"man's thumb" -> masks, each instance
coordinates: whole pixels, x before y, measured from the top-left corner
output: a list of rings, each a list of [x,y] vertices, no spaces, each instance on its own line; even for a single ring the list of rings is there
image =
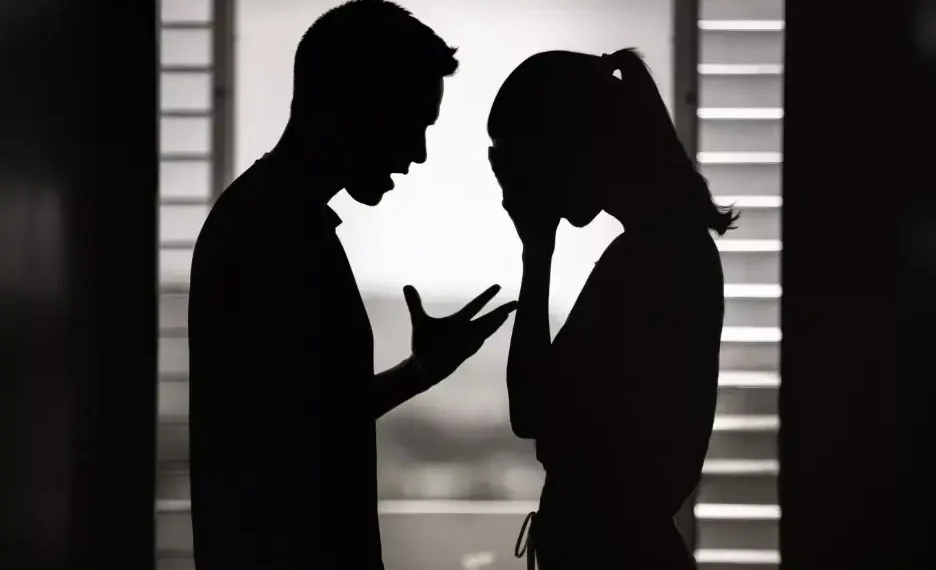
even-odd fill
[[[412,318],[423,317],[425,313],[420,296],[416,288],[411,285],[408,285],[403,288],[403,292],[406,303]]]

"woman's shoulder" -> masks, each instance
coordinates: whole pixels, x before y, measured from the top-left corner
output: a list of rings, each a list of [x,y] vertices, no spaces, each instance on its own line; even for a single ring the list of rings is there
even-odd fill
[[[711,294],[715,296],[723,294],[723,277],[720,256],[714,240],[707,234],[695,236],[691,239],[649,238],[645,236],[629,235],[625,232],[610,243],[596,264],[580,297],[584,303],[601,305],[604,310],[613,310],[616,306],[633,313],[635,305],[648,307],[653,304],[652,300],[665,298],[672,308],[681,305],[680,299],[694,305]]]
[[[712,261],[720,259],[716,244],[710,233],[701,227],[696,231],[681,230],[683,231],[635,232],[630,235],[625,231],[609,244],[602,258],[608,263],[626,263],[638,266],[646,266],[660,270],[700,271],[712,267]]]

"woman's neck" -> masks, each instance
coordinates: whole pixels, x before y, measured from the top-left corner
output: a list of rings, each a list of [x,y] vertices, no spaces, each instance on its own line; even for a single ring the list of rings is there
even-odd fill
[[[638,233],[675,232],[682,228],[690,228],[701,224],[693,222],[698,216],[693,215],[692,192],[689,187],[698,182],[698,175],[694,169],[688,170],[676,167],[658,169],[655,173],[648,173],[642,178],[645,182],[635,184],[612,194],[604,210],[619,221],[628,232]]]

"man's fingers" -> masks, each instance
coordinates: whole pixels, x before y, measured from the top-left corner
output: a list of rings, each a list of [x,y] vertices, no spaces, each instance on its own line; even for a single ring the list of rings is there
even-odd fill
[[[517,301],[511,301],[500,306],[488,313],[472,322],[481,337],[485,339],[494,334],[506,321],[511,312],[515,311],[517,306]]]
[[[484,318],[492,314],[502,315],[505,319],[511,313],[517,309],[518,304],[519,303],[515,300],[503,304],[493,310],[482,318]]]
[[[502,286],[494,284],[474,299],[465,305],[462,309],[457,312],[454,316],[459,319],[469,320],[479,313],[489,301],[495,297],[500,290]]]
[[[418,318],[426,315],[419,293],[413,286],[408,285],[403,288],[403,292],[405,300],[411,316],[411,318]]]

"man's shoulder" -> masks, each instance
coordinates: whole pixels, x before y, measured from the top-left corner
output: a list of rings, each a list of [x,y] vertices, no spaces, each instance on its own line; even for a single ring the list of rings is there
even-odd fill
[[[233,181],[217,200],[209,217],[230,220],[229,228],[241,231],[253,231],[271,237],[274,242],[286,237],[310,239],[327,236],[341,221],[327,205],[316,205],[314,189],[299,188],[296,178],[265,156],[258,160]]]
[[[256,228],[268,222],[269,215],[265,212],[270,208],[264,208],[264,189],[273,182],[271,178],[257,162],[237,177],[217,198],[211,208],[199,235],[199,242],[206,247],[228,249],[236,249],[243,244],[239,237],[251,232],[251,228]],[[262,236],[264,232],[254,232]]]

